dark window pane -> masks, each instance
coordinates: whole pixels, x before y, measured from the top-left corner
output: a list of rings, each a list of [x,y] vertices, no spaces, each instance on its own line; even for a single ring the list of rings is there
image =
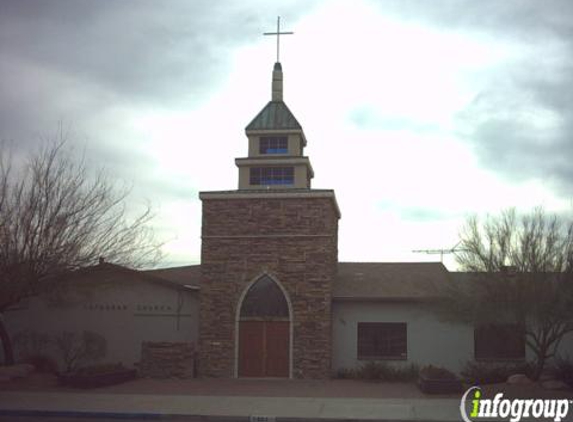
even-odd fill
[[[491,324],[474,328],[474,351],[476,359],[521,359],[525,357],[525,336],[524,331],[514,324]]]
[[[270,138],[262,137],[259,142],[259,153],[262,154],[266,154],[268,149],[269,149],[269,139]]]
[[[261,177],[261,168],[251,168],[250,171],[250,184],[253,185],[260,185]]]
[[[294,184],[294,168],[292,167],[288,167],[284,168],[284,173],[283,177],[285,184]]]
[[[406,358],[407,354],[407,323],[358,323],[358,358]]]
[[[241,317],[289,317],[288,306],[285,297],[282,291],[274,281],[268,277],[264,276],[252,285],[245,297],[242,304],[240,314]]]
[[[285,185],[294,184],[294,167],[255,167],[250,169],[250,185]]]
[[[259,154],[283,154],[288,153],[288,138],[285,136],[271,136],[269,137],[261,137],[259,140]]]

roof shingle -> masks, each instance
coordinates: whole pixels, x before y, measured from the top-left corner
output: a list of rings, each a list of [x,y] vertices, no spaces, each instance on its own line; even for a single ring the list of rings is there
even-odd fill
[[[185,285],[197,287],[200,285],[201,271],[201,265],[192,265],[188,266],[165,268],[143,271],[148,274],[180,285]]]
[[[249,124],[246,128],[247,131],[254,130],[286,130],[293,129],[302,130],[301,126],[283,101],[270,101],[257,115]]]
[[[442,263],[416,263],[407,262],[403,263],[339,263],[337,275],[335,279],[332,298],[340,300],[413,300],[431,299],[438,297],[440,287],[447,283],[449,278],[448,272]]]

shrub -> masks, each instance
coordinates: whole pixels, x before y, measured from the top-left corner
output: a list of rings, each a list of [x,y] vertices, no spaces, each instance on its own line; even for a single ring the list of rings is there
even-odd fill
[[[340,379],[353,379],[357,378],[357,374],[356,370],[347,368],[342,368],[337,370],[335,374],[335,378]]]
[[[573,387],[573,362],[568,358],[557,357],[555,360],[555,376],[564,382],[571,387]]]
[[[43,355],[33,355],[27,357],[24,361],[24,363],[28,363],[33,365],[36,371],[42,373],[58,373],[58,366],[55,360],[49,356]]]
[[[445,368],[433,366],[434,365],[426,366],[420,370],[420,374],[426,378],[431,379],[452,380],[456,380],[457,376],[453,373]]]
[[[431,365],[422,368],[419,374],[418,385],[421,391],[427,394],[456,394],[462,392],[462,382],[454,373],[442,367],[438,367]]]
[[[76,369],[73,373],[80,375],[94,375],[106,373],[110,373],[127,370],[121,363],[114,363],[116,364],[109,363],[104,364],[100,364],[81,367]]]
[[[462,377],[464,381],[470,384],[479,385],[495,383],[501,383],[506,382],[508,377],[513,374],[520,373],[531,377],[533,373],[533,369],[531,365],[527,363],[509,363],[505,364],[492,362],[479,362],[469,361],[461,372]]]
[[[20,359],[24,361],[33,356],[43,355],[47,347],[50,343],[50,338],[48,335],[39,333],[33,330],[26,329],[15,334],[13,338],[13,344],[16,352]]]
[[[99,334],[85,330],[81,335],[77,333],[64,331],[60,336],[56,337],[55,342],[62,355],[62,359],[65,365],[65,370],[68,372],[73,371],[79,363],[84,363],[100,359],[106,356],[107,344],[105,338]]]
[[[356,372],[356,377],[362,379],[368,380],[391,381],[411,381],[416,379],[418,375],[419,369],[417,365],[413,364],[405,366],[395,366],[384,362],[374,361],[370,361],[359,368]]]

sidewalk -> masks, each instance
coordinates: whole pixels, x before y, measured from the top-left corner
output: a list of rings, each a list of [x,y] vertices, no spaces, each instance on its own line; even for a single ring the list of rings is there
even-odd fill
[[[0,416],[78,416],[127,418],[132,417],[160,418],[184,416],[200,416],[212,420],[249,420],[249,416],[265,416],[277,421],[298,420],[346,420],[409,421],[436,421],[447,422],[460,420],[459,399],[390,399],[340,398],[322,397],[318,398],[296,397],[213,396],[130,394],[61,393],[45,392],[12,392],[2,391],[0,395]]]
[[[90,390],[80,390],[59,386],[56,377],[36,374],[26,379],[16,380],[7,384],[0,383],[0,420],[4,421],[16,416],[34,416],[38,417],[57,416],[64,421],[66,416],[132,419],[179,419],[184,416],[186,421],[190,419],[213,421],[249,421],[251,416],[269,417],[256,422],[275,421],[385,421],[435,421],[448,422],[461,420],[459,409],[461,394],[434,396],[425,395],[412,383],[380,383],[351,380],[208,379],[167,380],[139,379],[121,384]],[[573,391],[545,391],[535,384],[523,385],[490,384],[482,388],[483,397],[492,397],[498,392],[504,392],[506,398],[518,397],[527,398],[570,398],[573,407]],[[564,420],[573,422],[573,409]]]

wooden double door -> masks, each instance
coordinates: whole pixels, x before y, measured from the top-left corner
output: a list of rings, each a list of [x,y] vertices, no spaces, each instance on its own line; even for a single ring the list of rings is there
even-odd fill
[[[267,320],[244,320],[239,322],[239,360],[238,375],[241,377],[289,377],[290,338],[289,321]]]

